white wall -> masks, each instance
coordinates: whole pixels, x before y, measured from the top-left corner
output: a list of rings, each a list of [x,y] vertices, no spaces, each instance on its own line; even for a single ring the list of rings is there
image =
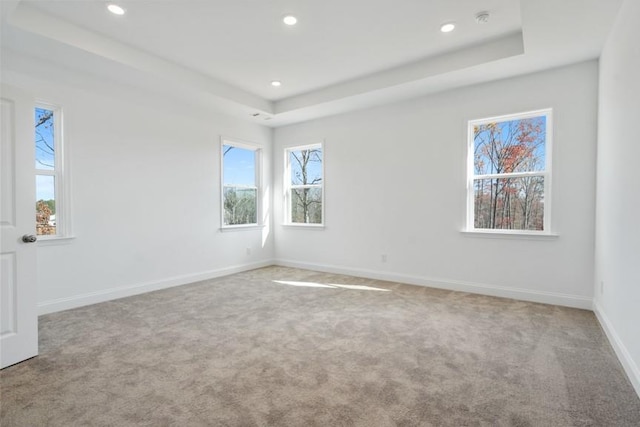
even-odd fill
[[[281,263],[445,287],[590,308],[593,291],[593,270],[597,88],[597,63],[592,61],[550,71],[451,91],[411,101],[280,128],[275,131],[274,188],[282,188],[283,147],[325,139],[326,187],[326,227],[323,231],[283,227],[283,206],[281,190],[274,197],[276,256]],[[465,223],[466,124],[467,120],[548,107],[554,109],[553,196],[552,228],[560,237],[543,240],[499,239],[464,235],[460,232]],[[383,253],[389,257],[386,263],[380,262]]]
[[[40,312],[47,312],[200,279],[268,263],[273,257],[273,238],[270,228],[227,232],[220,232],[220,176],[219,137],[223,135],[264,144],[265,174],[270,199],[271,130],[155,94],[148,93],[54,65],[14,56],[3,56],[3,82],[26,88],[39,99],[62,106],[64,110],[64,129],[72,174],[73,228],[76,239],[56,245],[39,244],[38,253],[39,294]],[[246,255],[246,248],[251,248],[251,255]]]
[[[597,177],[595,309],[639,395],[640,393],[640,228],[637,223],[640,216],[640,178],[638,164],[640,157],[640,139],[638,132],[638,120],[640,116],[640,33],[640,2],[627,0],[620,10],[617,21],[609,37],[600,60],[599,121]]]

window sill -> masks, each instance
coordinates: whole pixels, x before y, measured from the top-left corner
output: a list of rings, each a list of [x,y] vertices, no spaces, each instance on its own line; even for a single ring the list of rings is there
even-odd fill
[[[37,242],[38,246],[49,246],[62,245],[71,244],[76,238],[76,236],[38,236]]]
[[[501,239],[542,240],[555,240],[560,236],[556,233],[538,232],[514,231],[482,230],[461,230],[462,235],[466,237],[494,238]]]
[[[326,227],[325,226],[324,224],[316,224],[296,223],[285,223],[281,225],[284,227],[290,228],[309,229],[318,230],[322,230]]]
[[[258,230],[263,228],[266,226],[263,224],[250,224],[248,225],[235,225],[221,226],[220,229],[221,232],[230,232],[248,230]]]

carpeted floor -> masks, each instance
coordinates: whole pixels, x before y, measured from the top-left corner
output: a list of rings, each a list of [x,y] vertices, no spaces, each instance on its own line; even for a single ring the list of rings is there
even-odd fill
[[[640,403],[592,312],[281,267],[269,267],[231,276],[44,316],[40,320],[40,356],[1,371],[1,426],[268,426],[640,426]]]

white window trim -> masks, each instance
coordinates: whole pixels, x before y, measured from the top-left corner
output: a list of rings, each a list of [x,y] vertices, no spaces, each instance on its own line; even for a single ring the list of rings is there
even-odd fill
[[[54,141],[55,147],[54,166],[54,170],[47,170],[39,169],[34,166],[34,180],[36,175],[45,175],[54,177],[54,187],[56,206],[56,235],[42,235],[38,236],[38,242],[42,245],[66,244],[76,237],[72,234],[71,209],[71,204],[70,177],[68,160],[69,144],[65,139],[64,128],[64,114],[62,106],[43,101],[36,101],[34,108],[40,108],[49,110],[54,112]]]
[[[469,120],[467,128],[467,163],[466,167],[467,177],[467,195],[466,228],[460,231],[464,234],[481,237],[516,238],[532,239],[549,237],[554,238],[559,235],[553,231],[552,218],[552,168],[553,146],[553,108],[546,108],[537,110]],[[474,175],[474,149],[473,126],[490,122],[497,122],[546,116],[545,155],[545,171],[496,174]],[[498,177],[504,178],[524,176],[544,176],[544,209],[543,218],[544,230],[539,231],[533,230],[519,230],[475,228],[474,215],[474,179],[493,178]]]
[[[283,173],[284,193],[284,221],[282,225],[286,227],[299,228],[320,229],[324,229],[326,224],[325,207],[325,188],[326,184],[325,165],[326,154],[324,140],[313,143],[301,145],[289,146],[284,148],[284,169]],[[311,149],[320,148],[322,152],[322,162],[321,166],[322,176],[322,184],[306,185],[291,185],[291,175],[290,152]],[[295,223],[291,221],[291,190],[295,188],[315,188],[321,187],[322,206],[321,209],[322,222],[317,224],[313,223]]]
[[[259,229],[264,227],[262,216],[263,209],[262,206],[262,187],[263,153],[262,155],[263,146],[260,144],[229,137],[221,136],[219,148],[220,158],[220,231],[237,231],[244,230]],[[254,151],[255,155],[255,186],[232,186],[236,188],[256,188],[256,223],[246,224],[224,224],[224,217],[224,145],[231,145],[238,148]]]

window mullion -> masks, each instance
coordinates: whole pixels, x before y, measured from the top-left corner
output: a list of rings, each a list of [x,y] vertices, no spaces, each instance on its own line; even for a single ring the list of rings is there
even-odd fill
[[[528,172],[503,173],[494,174],[474,175],[473,178],[475,180],[489,179],[493,179],[500,178],[498,179],[515,178],[523,177],[540,176],[545,176],[547,172],[543,171],[532,171]]]
[[[35,172],[36,175],[40,175],[53,176],[57,177],[58,173],[56,170],[48,170],[36,169]]]

